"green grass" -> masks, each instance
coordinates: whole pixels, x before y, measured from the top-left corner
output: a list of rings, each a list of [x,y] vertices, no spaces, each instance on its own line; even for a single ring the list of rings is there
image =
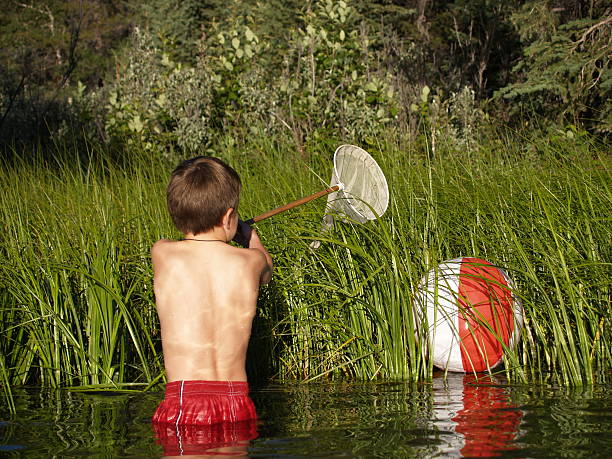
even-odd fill
[[[590,384],[608,378],[610,368],[611,228],[612,203],[610,162],[602,147],[570,139],[564,144],[522,139],[517,143],[490,140],[469,153],[438,143],[435,156],[419,141],[399,145],[384,142],[367,148],[386,173],[392,198],[384,218],[364,225],[337,222],[332,232],[320,235],[324,199],[257,224],[259,233],[275,259],[275,281],[262,291],[259,314],[254,327],[250,371],[258,377],[309,380],[340,378],[400,380],[431,378],[432,367],[414,331],[412,297],[421,276],[442,261],[461,256],[477,256],[504,267],[514,279],[525,310],[526,325],[520,345],[507,356],[506,372],[511,379],[570,385]],[[92,154],[88,161],[73,161],[76,153],[67,148],[55,153],[57,160],[51,164],[35,160],[7,162],[0,170],[0,257],[0,380],[8,397],[11,385],[28,384],[81,387],[150,387],[163,379],[160,338],[151,286],[149,248],[157,238],[177,236],[165,211],[164,188],[173,164],[136,157],[119,166]],[[237,168],[244,182],[240,213],[244,219],[323,188],[331,175],[333,149],[342,142],[320,143],[299,154],[288,144],[255,137],[246,145],[219,146],[218,155]],[[312,239],[324,242],[317,252],[308,248]]]

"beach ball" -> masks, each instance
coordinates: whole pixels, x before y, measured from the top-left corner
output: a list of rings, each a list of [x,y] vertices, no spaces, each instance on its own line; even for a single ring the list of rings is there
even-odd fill
[[[485,260],[471,257],[464,257],[446,261],[429,271],[420,282],[414,300],[416,329],[419,337],[426,344],[429,355],[436,367],[453,372],[481,372],[493,369],[502,362],[504,349],[511,348],[518,342],[523,321],[523,312],[518,298],[513,294],[514,284],[505,271]]]

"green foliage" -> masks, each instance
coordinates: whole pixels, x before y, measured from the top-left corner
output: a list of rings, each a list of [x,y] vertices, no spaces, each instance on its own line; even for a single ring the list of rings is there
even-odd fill
[[[318,5],[315,12],[306,14],[304,28],[295,32],[285,47],[284,72],[270,75],[271,58],[273,42],[264,42],[254,33],[258,25],[248,16],[231,17],[231,25],[211,27],[211,34],[199,41],[195,65],[172,62],[170,55],[157,48],[146,31],[137,31],[133,46],[129,48],[125,65],[120,67],[118,77],[108,92],[107,100],[106,129],[109,138],[143,146],[148,152],[158,147],[165,151],[174,146],[188,152],[207,147],[213,139],[231,127],[248,132],[262,128],[269,133],[278,133],[288,128],[300,146],[312,134],[336,130],[354,137],[373,132],[392,121],[397,112],[390,77],[377,72],[370,54],[370,41],[353,10],[344,1],[334,2],[330,0]]]
[[[112,48],[127,34],[130,25],[129,4],[127,0],[108,2],[100,0],[71,1],[55,0],[47,0],[35,2],[20,2],[16,0],[7,0],[3,5],[3,14],[0,23],[0,60],[4,71],[16,78],[26,75],[29,83],[42,85],[61,82],[69,72],[75,81],[80,80],[91,85],[96,83],[109,66]]]
[[[137,31],[131,50],[128,54],[125,65],[119,68],[117,81],[108,91],[100,92],[99,97],[107,100],[105,128],[110,140],[126,141],[128,145],[139,147],[150,153],[153,149],[171,152],[174,145],[180,147],[187,151],[192,151],[207,143],[211,135],[211,117],[213,94],[215,81],[210,71],[204,66],[186,66],[173,62],[169,56],[154,46],[147,32]]]
[[[258,132],[291,137],[301,149],[311,137],[330,136],[367,140],[387,125],[420,136],[422,126],[442,123],[442,131],[452,125],[460,141],[477,134],[478,129],[463,129],[465,116],[435,115],[449,110],[432,106],[427,120],[408,107],[419,103],[421,87],[433,88],[440,107],[470,103],[478,116],[486,109],[491,118],[530,127],[528,118],[543,117],[560,126],[570,125],[608,136],[611,128],[609,48],[611,27],[609,10],[602,0],[585,3],[562,0],[555,2],[485,0],[423,1],[409,3],[383,0],[255,1],[188,0],[183,2],[127,0],[106,3],[100,0],[24,3],[10,0],[0,24],[0,139],[8,141],[44,141],[49,137],[81,142],[84,132],[88,142],[106,141],[118,146],[143,145],[148,152],[158,149],[171,157],[177,150],[193,151],[209,147],[231,130],[238,137]],[[132,37],[124,41],[134,21],[141,23]],[[495,93],[495,105],[486,102]],[[114,51],[118,62],[109,59]]]
[[[474,91],[467,86],[457,93],[452,93],[446,97],[441,97],[440,93],[431,93],[429,86],[424,86],[421,91],[419,102],[410,104],[410,111],[419,118],[416,130],[429,146],[431,155],[435,156],[440,143],[444,144],[447,148],[455,148],[463,150],[475,147],[480,134],[489,123],[488,115],[482,110],[476,100]]]
[[[183,0],[179,2],[173,2],[165,0],[154,0],[141,3],[140,8],[145,19],[145,23],[152,36],[154,45],[161,49],[164,53],[168,53],[173,61],[193,64],[197,55],[198,42],[204,34],[203,24],[207,24],[223,15],[225,3],[218,0]]]
[[[518,81],[498,91],[497,96],[530,107],[560,124],[569,123],[591,127],[596,131],[609,134],[612,130],[612,72],[610,68],[610,46],[612,39],[612,22],[608,13],[594,18],[579,18],[563,22],[559,12],[554,12],[546,2],[529,2],[512,17],[516,26],[525,43],[524,56],[512,70],[522,77]]]
[[[71,109],[68,103],[71,91],[67,88],[76,86],[79,81],[89,87],[97,86],[112,65],[112,51],[129,32],[131,17],[128,0],[119,0],[111,2],[100,0],[58,0],[28,1],[6,0],[3,4],[0,22],[0,141],[43,142],[70,123]],[[79,131],[80,125],[76,124],[75,131]]]
[[[435,2],[428,28],[429,40],[434,50],[432,62],[439,63],[443,70],[433,67],[430,71],[429,81],[433,81],[448,92],[458,92],[467,85],[474,90],[479,100],[492,95],[492,89],[497,88],[507,83],[510,77],[508,70],[519,49],[519,43],[509,19],[520,3],[515,0],[455,0],[451,2]],[[431,62],[424,65],[431,66]]]
[[[216,33],[207,39],[199,42],[195,65],[184,64],[173,62],[168,54],[155,47],[147,31],[138,31],[134,43],[127,55],[127,60],[121,74],[107,94],[100,92],[99,97],[108,98],[106,117],[106,128],[110,138],[122,141],[127,140],[128,145],[142,145],[145,150],[161,149],[167,153],[175,146],[186,152],[192,152],[208,146],[213,138],[220,133],[227,124],[243,122],[242,115],[256,113],[259,108],[257,88],[250,84],[254,72],[264,72],[263,63],[256,69],[254,64],[264,52],[264,48],[247,23],[233,26],[228,32],[216,27]]]
[[[397,113],[390,75],[380,72],[373,54],[373,43],[362,18],[349,2],[329,0],[314,4],[314,10],[306,12],[303,19],[303,27],[297,30],[290,39],[283,76],[277,82],[282,97],[278,102],[280,110],[279,117],[301,137],[313,131],[338,131],[345,136],[363,136],[376,126],[381,127],[392,120]]]
[[[527,319],[520,346],[507,356],[507,374],[512,380],[572,385],[590,384],[610,377],[610,277],[609,211],[612,207],[609,160],[604,149],[577,135],[527,139],[512,137],[481,142],[462,152],[441,141],[433,158],[421,143],[393,144],[389,133],[378,138],[378,148],[370,150],[385,172],[391,191],[390,208],[383,218],[364,225],[338,222],[332,231],[322,235],[319,228],[324,202],[315,202],[258,224],[258,231],[275,260],[275,280],[262,291],[255,323],[250,365],[263,377],[271,375],[279,379],[428,379],[433,371],[422,344],[413,332],[413,292],[423,274],[444,260],[461,256],[479,256],[505,268],[516,282]],[[163,378],[158,326],[151,288],[149,248],[156,239],[176,236],[164,206],[164,186],[172,167],[152,160],[135,145],[131,160],[120,167],[105,161],[76,165],[72,149],[57,153],[60,167],[41,162],[9,164],[1,169],[0,220],[6,230],[0,236],[0,254],[5,261],[0,267],[0,379],[14,384],[30,384],[120,387],[136,382],[144,387]],[[306,156],[295,151],[294,144],[254,135],[248,144],[219,147],[218,153],[246,178],[240,213],[248,217],[319,189],[329,174],[333,150],[324,143],[309,144]],[[313,239],[322,241],[322,247],[313,252],[308,245]],[[422,98],[431,104],[431,93]]]
[[[213,73],[216,85],[214,90],[215,94],[213,103],[215,111],[216,125],[221,132],[224,124],[231,126],[248,126],[254,119],[258,121],[265,120],[268,109],[266,105],[269,88],[265,85],[269,82],[265,69],[269,61],[264,57],[270,47],[269,43],[262,43],[258,37],[251,28],[255,25],[250,17],[246,16],[231,17],[231,24],[225,29],[220,26],[214,26],[212,35],[201,50],[200,61]]]
[[[141,222],[133,219],[143,211],[142,203],[147,202],[148,212],[154,211],[142,185],[153,186],[149,177],[130,175],[130,187],[124,188],[116,174],[110,180],[102,171],[103,163],[93,164],[82,170],[75,166],[73,154],[63,167],[55,170],[42,160],[20,165],[31,180],[24,182],[11,166],[3,166],[0,172],[3,185],[0,214],[5,230],[0,243],[0,253],[5,261],[0,270],[0,293],[2,300],[0,319],[2,337],[0,341],[4,378],[12,385],[36,384],[48,386],[97,385],[116,388],[129,383],[138,383],[145,387],[159,376],[161,368],[152,326],[156,320],[152,302],[150,269],[147,265],[149,241],[155,237],[146,233]],[[119,195],[134,192],[129,199]],[[161,205],[157,210],[166,212]]]

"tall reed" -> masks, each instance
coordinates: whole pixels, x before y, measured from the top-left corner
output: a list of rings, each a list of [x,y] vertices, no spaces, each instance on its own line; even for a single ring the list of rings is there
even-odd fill
[[[84,168],[66,161],[58,166],[34,161],[5,167],[1,170],[3,187],[0,208],[4,231],[0,238],[2,255],[1,284],[4,294],[0,316],[3,338],[2,351],[11,384],[33,383],[54,386],[77,385],[103,385],[115,387],[129,383],[150,384],[162,369],[155,337],[156,321],[151,292],[148,253],[149,241],[162,226],[165,219],[162,206],[155,206],[158,182],[145,175],[146,169],[125,171],[118,168],[109,173],[103,162],[89,164]],[[154,225],[147,221],[157,209],[159,218]]]
[[[606,378],[612,363],[610,348],[611,211],[610,162],[602,147],[574,139],[572,146],[525,140],[515,144],[493,139],[468,152],[438,141],[435,156],[421,140],[395,144],[383,141],[367,148],[380,164],[390,185],[391,200],[388,212],[381,219],[364,225],[337,221],[331,232],[319,233],[324,201],[315,202],[257,224],[259,232],[275,260],[275,280],[262,291],[252,344],[250,374],[287,379],[316,380],[324,378],[389,379],[421,379],[431,377],[433,369],[425,348],[414,332],[413,294],[421,276],[444,260],[464,256],[480,257],[505,268],[515,280],[526,318],[521,344],[506,357],[507,376],[519,381],[547,381],[567,385],[592,383]],[[174,164],[146,159],[141,151],[119,165],[94,152],[80,162],[68,147],[55,153],[57,162],[31,160],[6,162],[0,170],[0,257],[0,379],[5,385],[40,384],[53,386],[148,387],[163,379],[160,339],[151,286],[149,248],[156,239],[177,236],[165,211],[164,187]],[[342,142],[323,141],[300,152],[283,140],[255,136],[246,143],[222,142],[215,153],[237,168],[244,182],[240,211],[244,219],[325,187],[331,174],[333,148]],[[308,243],[319,239],[323,246],[314,252]]]
[[[482,257],[506,269],[516,281],[525,312],[526,323],[520,347],[506,355],[506,374],[518,381],[544,381],[567,385],[589,384],[605,377],[610,367],[610,273],[609,217],[611,206],[609,158],[600,154],[597,145],[575,143],[576,152],[557,153],[565,145],[533,145],[536,153],[523,154],[521,144],[494,151],[495,143],[469,153],[439,148],[435,157],[424,154],[421,144],[409,144],[400,148],[386,144],[371,150],[387,174],[392,196],[390,211],[381,220],[364,225],[337,223],[333,232],[320,236],[316,219],[322,215],[321,205],[313,215],[313,207],[298,210],[276,222],[262,222],[259,229],[278,253],[285,253],[275,287],[283,292],[285,314],[277,326],[284,349],[280,376],[312,379],[342,375],[364,379],[397,379],[431,377],[432,369],[423,344],[415,341],[412,296],[420,277],[444,260],[464,256]],[[315,239],[324,243],[316,253],[308,249],[308,242]],[[277,173],[274,163],[265,169],[272,175]],[[295,192],[287,186],[285,194],[293,199]],[[287,249],[285,239],[298,244]],[[268,303],[263,310],[281,306]]]

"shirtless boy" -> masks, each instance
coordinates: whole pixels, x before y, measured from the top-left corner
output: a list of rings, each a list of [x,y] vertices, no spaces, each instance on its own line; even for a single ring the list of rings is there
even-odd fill
[[[167,380],[165,399],[159,405],[153,417],[154,423],[181,425],[206,425],[255,419],[255,408],[249,396],[245,365],[246,353],[260,285],[270,281],[272,273],[272,260],[255,231],[239,219],[237,211],[241,184],[238,174],[230,167],[216,158],[200,156],[183,162],[174,171],[167,189],[168,209],[175,225],[185,236],[180,241],[160,240],[152,248],[155,298],[160,322],[163,351]],[[230,245],[230,240],[239,243],[243,248]]]

